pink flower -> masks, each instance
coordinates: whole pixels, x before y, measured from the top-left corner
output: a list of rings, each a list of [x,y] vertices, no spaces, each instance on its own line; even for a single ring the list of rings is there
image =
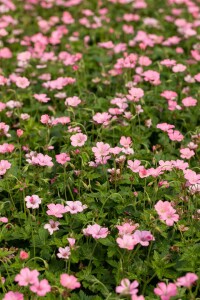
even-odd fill
[[[4,122],[0,122],[0,136],[4,136],[4,135],[8,137],[12,136],[9,134],[8,133],[9,129],[9,125],[5,124]]]
[[[126,234],[129,235],[127,234],[132,234],[132,232],[140,225],[136,224],[125,223],[121,225],[116,225],[116,227],[119,231],[119,235],[122,236]]]
[[[170,124],[164,123],[159,123],[161,124],[157,124],[156,128],[158,128],[165,132],[167,132],[171,129],[175,127],[175,126]]]
[[[177,279],[176,285],[178,286],[182,286],[188,288],[189,288],[198,280],[198,276],[194,273],[187,273],[186,275]]]
[[[149,245],[149,241],[155,240],[154,236],[149,232],[151,231],[144,231],[136,230],[133,235],[134,240],[138,243],[139,243],[143,246],[147,246]]]
[[[22,270],[21,268],[20,274],[16,275],[15,280],[16,281],[17,281],[19,286],[26,286],[30,284],[32,285],[33,284],[37,283],[38,281],[39,272],[36,270],[31,271],[29,268],[23,268]]]
[[[90,235],[95,239],[106,238],[109,233],[108,228],[102,227],[100,225],[96,224],[92,225],[88,225],[87,228],[83,229],[83,231],[84,235],[88,236]]]
[[[54,216],[58,218],[62,218],[64,213],[68,212],[67,211],[65,207],[63,206],[65,205],[59,204],[53,204],[53,203],[46,206],[48,207],[47,214],[50,215]]]
[[[186,179],[190,182],[189,183],[193,185],[194,184],[200,184],[200,174],[198,174],[195,172],[189,169],[188,169],[184,171],[184,175],[185,179]]]
[[[145,300],[144,296],[143,295],[137,296],[139,295],[131,295],[131,300]]]
[[[46,94],[35,94],[33,95],[35,99],[42,103],[46,103],[50,101],[50,97],[49,99]]]
[[[195,75],[194,78],[197,82],[200,82],[200,73],[199,73]]]
[[[136,244],[137,246],[137,242],[134,238],[133,235],[128,234],[124,234],[122,237],[118,237],[116,240],[119,247],[125,249],[129,250],[133,250],[135,246]]]
[[[70,248],[73,248],[71,249],[76,248],[74,247],[75,245],[76,240],[73,238],[67,238],[68,242],[69,242]]]
[[[130,137],[126,137],[122,136],[120,139],[120,145],[121,145],[126,148],[127,148],[131,145],[132,141]]]
[[[20,253],[20,258],[21,260],[25,260],[29,258],[29,254],[25,251],[21,250]]]
[[[177,295],[177,288],[175,284],[171,283],[170,282],[167,286],[164,282],[160,282],[159,284],[158,282],[158,287],[154,289],[154,293],[159,296],[160,296],[161,300],[170,300],[170,298]]]
[[[128,100],[135,102],[138,102],[144,95],[144,91],[140,88],[134,88],[134,87],[129,90],[129,95],[126,96]]]
[[[77,147],[82,147],[85,143],[87,141],[87,137],[86,135],[81,133],[76,133],[78,134],[73,135],[70,137],[71,143],[72,146],[76,147],[79,146]]]
[[[170,139],[170,140],[175,141],[179,141],[179,142],[183,140],[184,138],[184,136],[177,130],[168,130],[168,135]]]
[[[137,294],[138,290],[137,288],[139,285],[139,284],[136,280],[131,283],[129,280],[130,279],[125,278],[123,279],[122,279],[120,284],[122,285],[116,287],[116,293],[118,293],[122,295],[133,295]]]
[[[80,201],[66,201],[67,206],[65,206],[66,210],[66,212],[70,212],[72,214],[78,214],[76,213],[81,212],[88,207],[86,206],[88,205],[83,205]]]
[[[46,279],[43,279],[43,280],[35,282],[30,288],[31,291],[35,293],[39,296],[41,296],[41,297],[46,295],[47,293],[51,291],[51,287]]]
[[[154,85],[159,85],[160,83],[160,74],[157,72],[152,70],[148,70],[146,71],[141,75],[144,76],[144,80],[149,82]]]
[[[171,67],[175,65],[176,65],[176,61],[174,60],[168,59],[164,59],[166,60],[163,60],[159,63],[162,65],[166,66],[167,67]]]
[[[0,175],[4,175],[9,168],[10,170],[11,164],[6,160],[1,160],[0,163]]]
[[[56,161],[60,164],[64,165],[66,162],[70,161],[70,157],[69,154],[65,153],[61,153],[57,155],[56,156]]]
[[[46,115],[42,115],[40,119],[41,123],[44,124],[51,124],[52,122],[52,121],[49,115],[45,114]]]
[[[8,218],[4,217],[0,217],[0,222],[4,223],[8,223]]]
[[[182,148],[181,150],[180,148],[181,158],[184,158],[189,159],[196,154],[195,153],[194,151],[189,149],[190,148]]]
[[[76,277],[72,275],[69,275],[64,273],[60,275],[60,282],[62,286],[70,290],[73,290],[77,288],[80,288],[81,284],[78,282]]]
[[[141,167],[141,165],[140,167],[141,161],[140,160],[136,160],[132,161],[133,160],[128,160],[128,167],[132,172],[137,173],[138,173]]]
[[[24,131],[20,129],[18,129],[17,132],[16,132],[18,137],[21,137],[23,135]]]
[[[33,196],[26,196],[25,198],[26,206],[27,208],[31,208],[34,209],[39,208],[40,203],[41,205],[41,201],[42,199],[38,197],[40,196],[35,195],[31,195]]]
[[[45,230],[46,228],[49,232],[51,236],[54,232],[55,231],[59,230],[59,227],[57,227],[61,224],[58,222],[53,220],[49,220],[49,224],[45,224],[44,226]]]
[[[9,291],[9,292],[5,294],[4,298],[1,300],[24,300],[24,298],[23,294],[22,294],[18,292]]]
[[[3,143],[5,144],[0,145],[0,153],[12,153],[14,149],[15,148],[13,144]]]
[[[184,72],[186,70],[186,66],[182,64],[178,64],[172,67],[172,71],[175,73]]]
[[[168,90],[165,90],[165,91],[161,93],[161,96],[168,100],[174,100],[178,95],[176,92]]]
[[[99,124],[101,124],[108,125],[109,121],[110,120],[112,116],[106,112],[102,112],[104,113],[97,113],[93,116],[93,120]]]
[[[31,164],[32,163],[34,165],[47,166],[51,167],[53,166],[52,157],[48,156],[49,155],[44,155],[41,153],[37,154],[36,156],[32,156]]]
[[[81,100],[76,96],[72,97],[70,97],[65,100],[65,105],[71,106],[74,107],[78,106],[81,102]]]
[[[177,222],[179,220],[179,216],[180,215],[176,214],[176,210],[172,207],[170,202],[166,201],[159,200],[154,207],[158,214],[160,219],[161,220],[165,221],[166,225],[171,226],[173,226],[174,222]]]
[[[197,100],[192,97],[187,97],[183,99],[182,102],[185,107],[187,107],[196,106],[197,104]]]
[[[15,81],[15,82],[17,86],[18,87],[24,89],[30,85],[30,84],[29,80],[25,77],[17,77]]]
[[[92,147],[92,151],[96,157],[107,156],[110,152],[110,145],[106,143],[106,144],[102,142],[97,142],[96,147]]]
[[[70,255],[71,255],[70,248],[71,247],[66,246],[65,248],[59,247],[59,253],[57,253],[57,255],[59,258],[68,259],[69,259]]]

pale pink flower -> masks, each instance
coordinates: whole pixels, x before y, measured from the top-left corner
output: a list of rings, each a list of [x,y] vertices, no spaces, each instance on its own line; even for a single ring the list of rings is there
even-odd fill
[[[70,161],[70,157],[69,154],[65,153],[61,153],[57,155],[56,156],[56,161],[60,164],[64,165],[66,162]]]
[[[72,247],[72,249],[76,247],[75,246],[76,239],[72,238],[67,238],[67,239],[69,243],[71,249]]]
[[[55,231],[59,230],[59,227],[57,227],[61,224],[58,222],[53,220],[49,220],[49,223],[44,225],[44,228],[48,230],[50,235],[52,235],[54,232]]]
[[[27,267],[22,269],[21,269],[20,273],[15,277],[15,281],[19,283],[17,284],[20,286],[28,286],[30,283],[31,285],[37,283],[38,281],[39,272],[36,270],[32,270],[32,271],[28,268]]]
[[[130,137],[128,137],[122,136],[120,139],[120,145],[121,145],[126,148],[127,148],[131,145],[132,141]]]
[[[157,124],[156,128],[158,128],[165,132],[168,132],[169,130],[174,128],[176,126],[166,123],[161,123]]]
[[[93,120],[99,124],[109,125],[108,124],[112,116],[106,112],[102,112],[104,113],[97,113],[93,116]]]
[[[53,166],[52,157],[48,156],[49,155],[44,155],[41,153],[37,154],[37,155],[32,157],[32,164],[34,165],[47,166],[51,167]]]
[[[8,137],[12,136],[9,134],[8,133],[9,129],[9,125],[5,124],[4,122],[0,122],[0,136],[4,136],[4,135]]]
[[[149,82],[154,85],[159,85],[160,83],[160,74],[157,72],[152,70],[148,70],[146,71],[141,75],[144,76],[144,80]]]
[[[161,61],[160,64],[166,66],[167,67],[171,67],[175,65],[176,65],[176,61],[174,60],[169,59],[165,59]]]
[[[183,161],[184,160],[175,160],[177,161],[172,161],[173,167],[174,167],[180,170],[184,170],[188,168],[189,167],[188,163]]]
[[[50,97],[49,99],[46,94],[35,94],[33,95],[35,99],[42,103],[46,103],[50,101]]]
[[[195,172],[189,169],[185,170],[184,169],[184,174],[185,180],[186,178],[189,182],[189,183],[193,185],[194,184],[200,184],[200,174],[198,174]]]
[[[168,100],[173,100],[179,95],[175,92],[170,90],[166,90],[160,94],[161,96]]]
[[[190,148],[184,148],[180,149],[181,156],[180,154],[181,158],[189,159],[196,154],[195,153],[194,151],[189,149]]]
[[[4,217],[0,217],[0,222],[4,223],[8,223],[8,218]]]
[[[4,298],[1,300],[24,300],[24,298],[23,294],[22,294],[18,292],[9,291],[9,292],[5,294]]]
[[[122,237],[118,237],[116,240],[117,243],[119,247],[125,249],[129,250],[133,250],[135,246],[136,245],[138,244],[136,240],[134,239],[133,235],[128,234],[124,234]]]
[[[140,225],[136,223],[136,224],[125,223],[121,225],[116,225],[116,227],[119,231],[119,235],[122,236],[126,234],[129,235],[127,234],[132,234],[132,232]]]
[[[175,73],[179,73],[180,71],[180,73],[185,71],[186,70],[186,66],[182,64],[178,64],[172,67],[172,71]]]
[[[126,96],[128,100],[135,102],[138,102],[144,95],[144,91],[140,88],[134,88],[134,87],[129,90],[129,95]]]
[[[6,104],[2,102],[0,102],[0,112],[4,110],[6,108]],[[0,83],[0,85],[1,85],[1,84]]]
[[[20,118],[23,120],[28,120],[30,117],[30,115],[26,113],[22,114],[20,114]]]
[[[57,253],[57,255],[59,258],[68,259],[69,259],[70,255],[71,255],[70,248],[71,247],[66,246],[65,248],[59,247],[59,253]]]
[[[190,273],[190,272],[188,273],[184,276],[177,279],[176,285],[178,286],[182,286],[188,288],[189,288],[198,280],[198,276],[194,273]]]
[[[139,65],[144,66],[148,66],[152,64],[152,61],[149,57],[145,56],[140,56],[138,61]]]
[[[109,233],[108,228],[102,227],[100,225],[96,224],[92,225],[88,225],[87,228],[83,229],[83,234],[87,236],[91,235],[94,239],[106,238]]]
[[[25,198],[26,206],[27,208],[31,208],[34,209],[39,208],[40,203],[41,205],[41,201],[42,199],[38,197],[40,196],[35,195],[31,195],[33,196],[26,196]]]
[[[62,218],[64,213],[68,212],[67,211],[65,207],[63,206],[65,205],[59,204],[52,204],[54,203],[50,204],[47,205],[48,209],[46,213],[49,215],[50,215],[54,216],[58,218]]]
[[[66,212],[70,212],[72,214],[76,214],[83,211],[83,210],[87,208],[87,205],[83,205],[80,201],[66,201],[67,206],[65,206],[66,210]]]
[[[147,246],[149,245],[149,241],[154,241],[155,239],[153,235],[152,235],[150,231],[144,231],[136,230],[133,235],[133,237],[135,241],[143,246]]]
[[[195,75],[194,78],[197,82],[200,82],[200,73],[199,73]]]
[[[13,144],[3,143],[5,144],[0,145],[0,153],[12,153],[13,152],[15,147],[14,146]]]
[[[87,135],[80,133],[76,133],[78,134],[73,135],[70,137],[71,143],[72,146],[77,147],[82,147],[85,143],[87,140]]]
[[[158,282],[157,288],[154,289],[154,293],[159,296],[160,296],[161,300],[170,300],[171,297],[176,296],[178,291],[177,292],[177,288],[175,284],[171,283],[170,282],[167,286],[164,282],[160,282],[159,284]]]
[[[45,114],[46,115],[42,115],[40,119],[41,123],[44,124],[51,124],[52,122],[52,121],[49,115]]]
[[[110,145],[106,143],[101,142],[97,142],[96,147],[92,147],[92,151],[96,157],[107,156],[110,152]]]
[[[74,289],[82,287],[80,286],[82,285],[78,282],[76,277],[72,275],[69,275],[64,273],[60,275],[60,282],[62,286],[70,290],[74,290]]]
[[[174,141],[178,141],[179,142],[183,140],[184,138],[184,136],[177,130],[168,130],[168,135],[170,139],[170,140]]]
[[[51,291],[51,286],[50,286],[48,281],[45,279],[43,279],[43,280],[35,282],[30,288],[31,291],[37,294],[37,295],[42,297],[46,295],[47,293]]]
[[[131,169],[132,172],[137,173],[138,173],[141,167],[141,165],[140,167],[141,161],[140,160],[136,160],[132,161],[133,160],[128,160],[128,168]]]
[[[131,300],[145,300],[144,296],[142,295],[138,295],[140,296],[136,295],[131,295]]]
[[[120,286],[117,286],[116,289],[116,293],[118,293],[122,295],[133,295],[137,294],[138,290],[137,288],[139,285],[139,284],[136,280],[131,283],[129,280],[130,279],[125,278],[121,280]]]
[[[182,102],[185,107],[187,107],[196,106],[197,104],[197,100],[192,97],[187,97],[183,99]]]
[[[11,163],[10,163],[6,160],[1,160],[0,163],[0,176],[5,174],[7,170],[11,168]]]
[[[81,100],[76,96],[72,97],[70,97],[65,100],[65,105],[71,106],[74,107],[78,106],[81,102]]]
[[[24,89],[28,87],[30,84],[29,80],[25,77],[17,77],[15,81],[17,87]]]
[[[170,202],[166,201],[164,202],[160,200],[159,200],[155,206],[154,207],[158,214],[160,219],[161,220],[165,221],[166,225],[171,226],[173,226],[174,222],[177,222],[179,220],[179,216],[180,215],[176,214],[176,210],[171,206]]]

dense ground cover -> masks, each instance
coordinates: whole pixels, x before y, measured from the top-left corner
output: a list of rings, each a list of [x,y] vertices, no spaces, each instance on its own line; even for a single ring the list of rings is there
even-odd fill
[[[0,0],[0,139],[0,244],[0,297],[5,300],[50,299],[64,299],[81,300],[124,299],[141,300],[198,299],[200,295],[200,196],[199,148],[200,138],[199,115],[200,49],[200,0],[22,0]]]

